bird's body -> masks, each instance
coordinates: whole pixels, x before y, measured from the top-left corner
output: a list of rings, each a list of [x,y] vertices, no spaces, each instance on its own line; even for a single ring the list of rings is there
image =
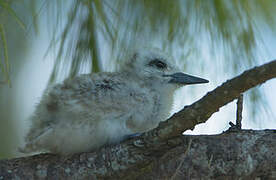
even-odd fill
[[[167,71],[176,71],[175,67],[166,62],[166,67],[158,67],[158,62],[155,58],[165,58],[161,52],[151,51],[146,52],[148,53],[135,55],[119,72],[110,73],[106,72],[87,74],[81,75],[75,78],[66,80],[62,83],[48,88],[45,92],[39,105],[37,106],[36,111],[32,119],[32,127],[26,138],[27,143],[23,152],[44,151],[61,154],[69,154],[93,150],[107,144],[111,144],[119,142],[131,134],[141,133],[157,127],[160,121],[164,120],[168,117],[173,101],[173,92],[180,86],[170,82],[172,75],[167,75]],[[143,61],[146,57],[150,59]],[[158,72],[153,69],[157,68]],[[156,63],[157,65],[151,63]]]

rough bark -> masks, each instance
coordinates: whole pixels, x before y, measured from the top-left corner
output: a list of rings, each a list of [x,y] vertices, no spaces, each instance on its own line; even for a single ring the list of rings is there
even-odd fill
[[[228,81],[206,95],[200,100],[191,105],[186,107],[181,111],[171,117],[168,121],[161,123],[159,127],[137,138],[129,140],[115,146],[103,148],[96,152],[76,154],[76,155],[63,157],[49,154],[43,154],[27,157],[0,161],[0,179],[100,179],[168,179],[193,178],[226,178],[233,179],[242,177],[250,179],[254,177],[267,178],[275,178],[276,162],[276,135],[275,131],[243,131],[232,133],[226,133],[214,136],[182,136],[181,133],[185,130],[193,128],[195,125],[206,121],[209,117],[221,107],[235,99],[243,92],[276,76],[276,62],[275,60],[267,64],[251,69],[236,77]]]
[[[276,130],[270,130],[255,131],[249,130],[243,130],[239,132],[224,133],[220,135],[184,136],[179,136],[167,141],[167,143],[162,145],[157,149],[139,144],[139,139],[134,141],[130,140],[122,144],[111,147],[107,147],[93,153],[84,153],[68,157],[61,157],[56,155],[44,154],[23,158],[0,161],[0,179],[104,179],[203,179],[236,179],[240,178],[247,179],[276,179]]]

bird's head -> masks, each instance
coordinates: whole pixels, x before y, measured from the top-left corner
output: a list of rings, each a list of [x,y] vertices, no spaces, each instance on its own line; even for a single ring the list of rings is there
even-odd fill
[[[180,87],[184,85],[198,84],[203,83],[208,83],[208,80],[182,73],[178,67],[174,65],[172,60],[170,56],[158,49],[144,49],[136,52],[132,56],[131,60],[126,63],[125,67],[129,72],[134,74],[143,80],[155,83],[167,84],[176,87]]]

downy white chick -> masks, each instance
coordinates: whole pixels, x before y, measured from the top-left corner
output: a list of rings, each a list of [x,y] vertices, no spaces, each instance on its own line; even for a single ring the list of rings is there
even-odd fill
[[[44,151],[63,155],[94,150],[104,145],[118,143],[130,135],[145,132],[158,126],[159,122],[167,119],[173,102],[173,94],[176,89],[185,85],[203,83],[207,83],[207,80],[181,73],[179,69],[173,65],[169,56],[157,49],[147,49],[136,53],[124,65],[119,72],[105,72],[86,74],[81,75],[72,79],[68,79],[61,83],[48,88],[45,92],[32,118],[32,125],[29,132],[26,137],[26,146],[21,151],[26,152],[35,152]]]

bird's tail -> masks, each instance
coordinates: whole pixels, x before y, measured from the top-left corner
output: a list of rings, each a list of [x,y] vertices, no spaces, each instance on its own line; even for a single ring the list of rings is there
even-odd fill
[[[37,149],[35,145],[31,143],[27,143],[25,146],[21,147],[18,148],[18,152],[26,154],[30,153],[38,151],[37,150]]]
[[[39,142],[50,132],[48,131],[52,131],[52,129],[48,127],[48,128],[43,129],[43,131],[38,131],[40,132],[34,131],[30,131],[28,135],[26,137],[26,142],[25,146],[21,147],[18,148],[18,151],[25,154],[30,153],[32,153],[42,151],[42,148],[40,146],[41,143]]]

